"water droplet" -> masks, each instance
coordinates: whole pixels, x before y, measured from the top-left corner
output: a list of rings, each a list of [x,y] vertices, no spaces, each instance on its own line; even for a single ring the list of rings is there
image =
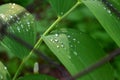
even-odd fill
[[[21,28],[23,28],[23,25],[21,23]]]
[[[28,32],[29,31],[26,27],[26,31]]]
[[[80,42],[81,41],[77,41],[78,45]]]
[[[71,49],[73,46],[74,45],[70,45]]]
[[[18,32],[20,32],[20,28],[18,26],[17,28]]]
[[[13,3],[13,6],[15,6],[15,3]]]
[[[28,16],[30,14],[28,13],[24,13]]]
[[[4,80],[3,79],[3,76],[1,75],[0,74],[0,79]]]
[[[71,57],[72,56],[68,55],[68,58],[71,59]]]
[[[4,67],[5,70],[7,70],[7,67]]]
[[[111,11],[109,10],[106,11],[110,14],[111,14]]]
[[[5,18],[5,15],[4,14],[0,14],[1,17],[4,18]]]
[[[74,41],[76,41],[75,37],[73,40]]]
[[[60,40],[56,39],[55,38],[55,42],[58,42]]]
[[[55,34],[56,37],[60,36],[58,35],[60,34]]]
[[[69,38],[70,38],[70,35],[66,36]]]
[[[51,39],[49,40],[53,42],[53,39]]]
[[[27,22],[28,25],[30,25],[30,22]]]
[[[75,50],[73,53],[77,56],[78,54]]]
[[[62,49],[64,46],[62,43],[61,45]]]
[[[57,45],[57,49],[58,48],[61,46]]]

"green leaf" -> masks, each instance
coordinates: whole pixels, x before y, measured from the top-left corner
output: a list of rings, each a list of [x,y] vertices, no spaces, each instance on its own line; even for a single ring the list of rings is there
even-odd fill
[[[7,66],[6,68],[0,60],[0,80],[11,80],[10,77],[9,72],[8,74]]]
[[[112,38],[117,44],[118,45],[120,46],[120,20],[118,16],[114,14],[116,13],[114,12],[113,12],[109,9],[106,7],[105,6],[100,0],[91,0],[93,1],[87,0],[82,0],[82,1],[93,13],[104,28]],[[111,3],[110,5],[112,5]],[[120,8],[120,5],[119,6]]]
[[[46,75],[34,74],[30,74],[32,75],[28,75],[20,78],[17,80],[58,80],[54,78]]]
[[[74,75],[81,71],[82,70],[86,68],[92,64],[96,62],[102,58],[102,57],[106,55],[105,54],[104,52],[94,39],[93,39],[88,35],[84,33],[76,31],[77,30],[65,29],[60,29],[62,30],[57,30],[52,33],[49,35],[48,36],[44,36],[42,37],[44,41],[47,45],[57,57],[61,62],[68,70],[72,75]],[[100,68],[83,77],[80,79],[78,80],[113,80],[113,71],[109,63],[107,63],[107,64]]]
[[[65,13],[74,5],[77,0],[68,0],[70,1],[66,0],[48,0],[54,10],[58,16],[61,16]]]
[[[0,19],[1,17],[3,21],[7,23],[6,24],[8,23],[8,31],[14,34],[18,37],[22,39],[28,43],[32,45],[34,45],[35,41],[36,32],[35,28],[34,17],[22,7],[18,5],[14,4],[7,4],[0,6]],[[12,39],[7,38],[9,37],[4,37],[3,41],[2,39],[2,44],[6,47],[16,56],[22,59],[23,58],[28,55],[30,51],[25,47],[19,43]]]

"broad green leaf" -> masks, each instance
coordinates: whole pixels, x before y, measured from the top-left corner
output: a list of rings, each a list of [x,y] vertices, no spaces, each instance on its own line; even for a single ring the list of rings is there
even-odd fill
[[[6,22],[7,25],[8,23],[8,31],[14,34],[28,43],[32,45],[34,45],[35,41],[35,25],[33,16],[22,7],[18,5],[14,4],[10,4],[12,3],[8,4],[7,4],[0,6],[0,18],[5,22]],[[4,37],[3,41],[2,39],[2,44],[6,47],[16,56],[22,59],[23,58],[28,55],[30,51],[25,47],[19,43],[12,39],[7,38],[9,37]]]
[[[105,6],[100,0],[91,0],[93,1],[89,0],[82,0],[82,1],[93,13],[104,28],[116,43],[120,46],[120,20],[118,16],[116,14],[115,16],[115,12],[113,12],[106,7]],[[115,8],[116,10],[118,9],[116,8]],[[112,1],[114,0],[110,0]],[[111,3],[110,5],[112,5]],[[120,8],[120,5],[119,6]]]
[[[54,78],[46,75],[34,74],[30,74],[32,75],[28,75],[20,78],[17,80],[58,80]]]
[[[44,36],[42,37],[44,41],[47,45],[57,57],[61,62],[68,70],[72,75],[78,74],[77,73],[91,65],[99,60],[104,56],[105,56],[105,54],[104,52],[94,39],[93,39],[88,35],[84,33],[76,31],[77,30],[67,29],[60,29],[62,30],[57,30],[47,36]],[[91,73],[85,76],[78,80],[113,80],[113,71],[109,63],[107,63],[107,64]]]
[[[54,10],[58,16],[60,16],[67,12],[75,3],[77,0],[68,0],[70,1],[66,0],[48,0]]]
[[[10,77],[9,72],[8,74],[7,66],[6,68],[0,60],[0,80],[11,80]]]

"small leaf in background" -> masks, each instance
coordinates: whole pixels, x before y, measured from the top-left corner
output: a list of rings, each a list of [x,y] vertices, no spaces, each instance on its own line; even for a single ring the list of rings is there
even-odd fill
[[[108,33],[117,44],[118,45],[120,46],[120,20],[118,16],[114,14],[116,13],[114,11],[113,13],[110,9],[109,10],[107,6],[106,8],[103,2],[102,4],[102,2],[98,0],[95,1],[91,0],[93,1],[86,0],[82,0],[82,2],[92,11],[90,12],[94,12],[93,13],[96,17],[103,27]],[[109,4],[112,5],[112,3]],[[119,2],[118,3],[119,5]],[[119,6],[120,8],[120,5]]]
[[[69,10],[75,3],[76,2],[78,1],[76,0],[68,0],[70,1],[66,0],[48,0],[54,10],[58,16],[61,16]]]
[[[30,75],[28,75],[20,78],[17,80],[58,80],[54,78],[46,75],[34,74]]]
[[[11,4],[6,4],[1,6],[0,9],[0,16],[2,19],[4,21],[9,24],[8,27],[8,31],[14,34],[18,37],[22,39],[28,43],[32,45],[34,45],[35,41],[36,32],[35,28],[34,17],[22,7],[18,5],[14,4],[13,4],[9,3]],[[2,40],[2,44],[8,48],[14,55],[22,59],[23,58],[28,55],[30,51],[25,47],[21,44],[12,39],[10,39],[7,37],[6,37]]]
[[[47,45],[57,57],[61,62],[68,70],[72,75],[78,74],[77,73],[91,65],[99,60],[104,56],[105,56],[105,54],[104,52],[94,39],[93,39],[88,35],[84,33],[79,32],[75,30],[67,29],[60,29],[62,30],[57,30],[50,34],[51,35],[46,36],[42,36],[42,37],[44,41]],[[78,80],[113,80],[113,74],[114,74],[110,64],[108,62],[107,64],[96,70],[85,76]]]
[[[9,72],[8,74],[7,66],[6,68],[0,60],[0,80],[11,80],[10,77]]]

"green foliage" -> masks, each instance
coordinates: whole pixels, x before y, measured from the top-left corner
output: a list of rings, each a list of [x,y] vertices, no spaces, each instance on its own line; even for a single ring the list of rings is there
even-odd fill
[[[0,60],[0,80],[11,80],[10,77],[10,76],[7,70],[7,67],[3,65],[3,64]]]
[[[116,42],[119,47],[120,45],[120,36],[119,38],[120,32],[120,19],[119,21],[120,16],[114,12],[108,7],[106,7],[102,1],[98,0],[68,0],[70,1],[64,0],[48,0],[50,4],[56,13],[56,17],[59,17],[48,27],[44,27],[50,25],[49,23],[51,23],[54,19],[54,15],[55,14],[50,11],[51,13],[47,12],[46,8],[44,9],[34,8],[38,11],[37,15],[33,14],[37,16],[44,18],[43,13],[45,16],[46,17],[42,20],[35,21],[33,15],[29,13],[26,9],[16,4],[5,4],[0,6],[0,16],[1,20],[7,24],[7,32],[10,32],[31,45],[33,45],[35,49],[40,48],[39,50],[44,53],[49,54],[56,60],[60,60],[57,62],[62,63],[62,64],[69,72],[72,76],[87,68],[91,65],[97,62],[107,55],[105,51],[102,48],[108,48],[110,52],[111,51],[111,47],[116,48],[110,44],[115,45],[114,41]],[[40,58],[39,56],[34,57],[34,56],[32,56],[33,50],[31,50],[31,51],[15,40],[11,39],[6,36],[5,36],[1,38],[2,35],[0,35],[0,39],[2,39],[1,44],[8,49],[11,53],[15,55],[15,57],[22,59],[22,61],[16,73],[16,68],[18,67],[19,61],[9,61],[7,64],[9,71],[11,74],[15,74],[12,80],[56,80],[55,78],[45,75],[36,74],[32,74],[25,76],[21,77],[21,76],[17,79],[18,75],[26,62],[27,67],[31,68],[33,63],[37,60],[39,59],[39,62],[43,62]],[[77,80],[114,80],[115,78],[119,80],[120,68],[119,62],[120,58],[118,56],[113,63],[113,61],[107,63],[103,66],[86,75],[79,79]],[[2,80],[11,80],[10,76],[4,65],[0,62],[0,78],[5,78]],[[27,6],[33,2],[35,0],[25,0],[27,1],[19,0],[5,0],[5,2],[14,2],[22,5],[23,6]],[[109,0],[112,4],[115,10],[120,10],[119,0]],[[38,40],[36,44],[35,43],[36,39],[36,35],[37,31],[38,33],[37,37],[42,36]],[[64,19],[69,13],[70,14],[61,24],[60,21]],[[87,6],[93,14],[93,16],[89,11],[89,10],[84,6]],[[0,51],[4,50],[2,46],[0,44]],[[98,19],[99,23],[98,23],[94,17],[94,16]],[[84,3],[81,6],[80,5],[79,7],[80,3]],[[25,70],[24,73],[26,75],[27,73]],[[44,14],[45,9],[46,10],[46,14]],[[46,43],[41,44],[42,42],[43,41]],[[46,6],[48,5],[42,5],[43,6],[41,7]],[[109,35],[110,35],[112,39],[110,39]],[[74,8],[78,7],[76,10]],[[51,51],[48,50],[49,47]],[[66,28],[61,28],[61,27],[65,27]],[[103,47],[101,48],[100,44]],[[99,41],[100,45],[98,44]],[[43,2],[43,0],[40,1]],[[49,10],[48,6],[47,8]],[[111,66],[112,64],[113,68]],[[1,29],[1,24],[0,27]],[[35,58],[34,60],[33,57]],[[27,60],[30,59],[29,61]],[[9,69],[14,69],[12,70]]]
[[[112,14],[112,12],[104,6],[102,2],[98,1],[87,1],[89,0],[85,1],[83,0],[83,2],[93,13],[99,21],[104,28],[116,43],[120,46],[120,36],[119,38],[120,32],[120,26],[118,25],[120,25],[119,21],[120,21],[117,17],[116,15]],[[100,13],[101,11],[102,13],[103,14]]]
[[[52,33],[47,36],[43,36],[43,39],[48,46],[53,52],[57,57],[63,64],[68,70],[72,75],[73,75],[86,68],[90,65],[96,62],[100,59],[105,55],[104,51],[100,48],[96,41],[93,39],[88,35],[84,33],[76,31],[77,30],[61,29],[63,30],[58,30]],[[99,80],[103,79],[101,80],[113,80],[113,70],[112,70],[110,65],[108,64],[104,66],[87,76],[83,77],[84,78],[79,80],[91,80],[95,79]],[[105,77],[104,74],[107,74]],[[101,75],[102,74],[104,75]]]
[[[9,26],[8,31],[16,35],[20,38],[32,45],[34,45],[35,41],[36,32],[35,31],[35,27],[34,20],[33,16],[29,13],[22,7],[18,5],[14,4],[7,4],[0,7],[0,13],[2,17],[1,18],[5,21],[7,22],[5,23],[9,22]],[[29,53],[30,51],[20,44],[12,39],[11,39],[7,37],[5,37],[2,42],[2,44],[6,47],[16,56],[22,59],[22,58],[26,57]]]

